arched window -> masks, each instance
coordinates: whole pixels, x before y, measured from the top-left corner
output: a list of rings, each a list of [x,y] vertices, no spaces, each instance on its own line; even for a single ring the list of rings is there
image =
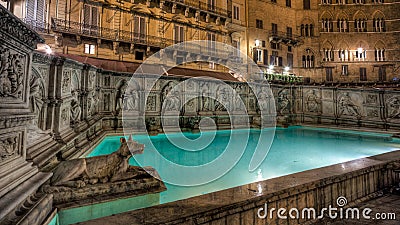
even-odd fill
[[[373,21],[373,31],[376,32],[385,32],[385,20],[382,18],[374,18]]]
[[[349,61],[350,59],[350,53],[348,49],[340,49],[338,52],[338,57],[340,61]]]
[[[306,37],[310,37],[314,36],[314,31],[313,24],[301,24],[301,32],[300,30],[301,36]]]
[[[367,19],[363,18],[365,19],[355,19],[354,24],[354,31],[357,32],[367,32]]]
[[[315,58],[313,53],[310,49],[306,49],[305,53],[302,57],[302,67],[305,68],[314,68],[315,62]]]
[[[375,48],[375,61],[385,61],[385,49],[381,48],[377,48],[376,50]]]
[[[322,19],[322,31],[325,32],[333,32],[333,24],[332,19]]]

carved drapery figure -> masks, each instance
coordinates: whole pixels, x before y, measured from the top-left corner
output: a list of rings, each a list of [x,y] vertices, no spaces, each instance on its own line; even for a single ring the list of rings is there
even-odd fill
[[[164,109],[167,111],[179,111],[180,109],[180,100],[178,96],[178,92],[173,92],[166,97],[164,105]]]
[[[291,112],[290,111],[290,101],[288,97],[288,93],[287,90],[283,89],[278,94],[278,112],[282,114]]]
[[[206,82],[202,82],[201,87],[200,85],[200,90],[202,97],[202,111],[212,111],[211,106],[211,102],[209,96],[208,98],[209,92],[209,84]]]
[[[9,49],[0,47],[0,97],[9,97],[21,99],[22,97],[24,73],[24,56],[17,54],[12,54]]]
[[[117,86],[115,106],[115,111],[117,114],[122,110],[124,99],[125,91],[127,87],[127,83],[126,80],[121,80]]]
[[[81,113],[81,109],[79,101],[77,96],[77,92],[73,91],[75,92],[72,92],[71,108],[70,117],[70,121],[71,123],[75,123],[80,121]]]
[[[33,72],[30,81],[30,104],[29,104],[31,112],[32,112],[36,115],[36,119],[34,121],[36,126],[38,123],[41,119],[42,110],[44,94],[44,82],[43,80],[37,72]]]
[[[391,118],[399,118],[400,116],[400,102],[399,98],[395,97],[393,97],[388,100],[388,117]]]
[[[97,110],[97,107],[99,100],[98,96],[94,90],[89,97],[88,102],[89,103],[88,112],[89,115],[93,115],[96,114]]]
[[[314,90],[313,89],[307,97],[306,102],[306,107],[308,112],[320,112],[320,105],[321,101],[319,97],[316,95],[316,91]]]
[[[350,96],[349,93],[345,93],[339,100],[339,116],[343,115],[347,115],[359,117],[361,116],[360,109],[361,108],[357,105],[355,103]]]
[[[219,111],[225,111],[230,108],[229,94],[227,89],[225,86],[221,86],[217,89],[216,96],[216,110]]]
[[[263,111],[268,110],[269,106],[269,102],[271,97],[269,95],[265,90],[261,90],[258,94],[257,97],[258,105],[260,110]]]
[[[139,96],[138,91],[134,90],[129,91],[131,92],[125,94],[124,99],[124,110],[133,111],[138,110],[139,102]]]

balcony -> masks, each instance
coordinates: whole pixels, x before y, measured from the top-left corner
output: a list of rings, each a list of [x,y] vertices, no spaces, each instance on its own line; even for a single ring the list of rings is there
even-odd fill
[[[69,34],[77,35],[105,40],[113,41],[130,43],[135,44],[145,45],[162,48],[175,44],[173,40],[154,36],[115,29],[106,28],[102,27],[85,24],[77,22],[69,21],[53,18],[52,19],[51,28],[53,32]]]
[[[303,43],[301,37],[296,35],[284,33],[285,32],[278,32],[270,31],[269,34],[269,41],[275,43],[281,43],[289,46],[293,46],[295,47],[300,45]]]
[[[199,9],[203,11],[209,12],[224,17],[228,17],[231,15],[231,11],[223,8],[217,7],[214,5],[209,4],[196,0],[166,0],[173,3],[181,4],[182,5],[191,7],[195,9]]]

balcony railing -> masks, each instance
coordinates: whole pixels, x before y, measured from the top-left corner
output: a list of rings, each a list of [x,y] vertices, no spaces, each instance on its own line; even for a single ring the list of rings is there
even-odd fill
[[[209,4],[196,0],[168,0],[168,1],[185,5],[198,9],[205,11],[207,11],[220,15],[224,17],[228,17],[231,15],[231,11],[223,8],[217,7],[214,5]]]
[[[278,43],[282,43],[286,45],[297,46],[302,44],[302,40],[300,36],[295,35],[281,32],[270,31],[269,34],[269,41],[272,42]]]
[[[52,19],[51,29],[55,32],[73,34],[113,41],[118,41],[136,44],[148,45],[156,47],[164,48],[174,44],[174,41],[170,39],[153,36],[145,34],[115,29],[105,28],[72,21],[69,21],[53,18]]]
[[[44,22],[33,20],[28,19],[24,18],[23,21],[27,26],[33,30],[34,30],[40,33],[48,33],[50,25]]]
[[[115,29],[112,29],[89,25],[77,22],[58,19],[53,18],[51,26],[52,31],[62,33],[78,35],[95,38],[106,40],[138,44],[162,48],[164,48],[175,44],[182,43],[175,47],[175,50],[197,54],[204,56],[222,59],[232,59],[233,55],[238,54],[235,52],[229,51],[221,47],[216,46],[207,42],[194,43],[192,42],[186,42],[153,36],[145,34],[137,33]]]

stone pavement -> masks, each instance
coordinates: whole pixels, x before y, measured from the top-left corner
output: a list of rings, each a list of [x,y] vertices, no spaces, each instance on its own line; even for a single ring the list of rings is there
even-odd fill
[[[318,221],[312,225],[376,225],[374,224],[383,225],[400,225],[400,195],[390,194],[386,194],[382,196],[359,204],[360,214],[360,220],[354,219],[339,219],[328,221]],[[370,214],[371,219],[366,219],[362,218],[362,209],[367,207],[372,210]],[[378,216],[384,217],[383,216],[389,217],[388,213],[395,213],[395,219],[377,219]]]

